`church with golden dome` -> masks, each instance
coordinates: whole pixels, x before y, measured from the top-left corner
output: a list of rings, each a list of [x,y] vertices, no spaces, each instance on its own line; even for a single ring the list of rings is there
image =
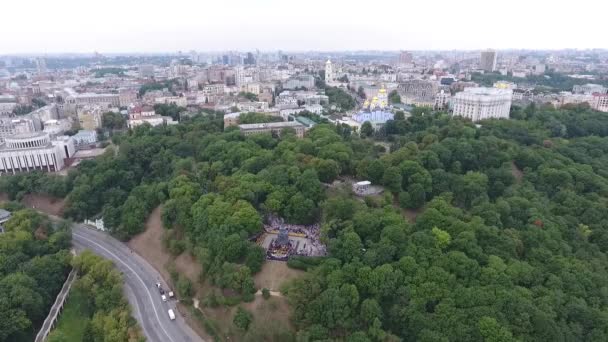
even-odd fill
[[[370,111],[385,110],[388,106],[388,95],[386,90],[383,85],[383,87],[377,91],[379,93],[370,100],[366,100],[363,105],[363,110]]]
[[[394,114],[390,111],[388,99],[388,92],[383,85],[378,91],[377,95],[371,98],[371,100],[366,100],[363,105],[362,111],[352,116],[353,120],[361,123],[368,121],[375,126],[381,125],[394,118]]]

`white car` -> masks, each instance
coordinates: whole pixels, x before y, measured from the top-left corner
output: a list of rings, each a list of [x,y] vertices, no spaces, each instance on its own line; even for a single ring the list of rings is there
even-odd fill
[[[169,309],[168,312],[169,316],[171,320],[175,320],[175,315],[172,309]]]
[[[167,299],[166,295],[162,294],[164,295],[161,295],[162,301],[165,302],[167,301]]]

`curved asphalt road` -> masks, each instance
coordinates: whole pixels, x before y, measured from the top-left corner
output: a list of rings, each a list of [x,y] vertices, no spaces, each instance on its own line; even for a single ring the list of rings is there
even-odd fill
[[[102,232],[88,228],[84,225],[74,224],[72,229],[73,245],[78,249],[89,249],[95,253],[112,261],[123,274],[126,295],[133,309],[134,316],[140,324],[148,342],[196,342],[203,341],[185,322],[183,318],[176,308],[175,301],[163,302],[155,284],[160,281],[164,289],[168,288],[157,271],[136,253],[132,252],[125,244]],[[175,321],[169,320],[168,311],[171,307],[177,316]]]

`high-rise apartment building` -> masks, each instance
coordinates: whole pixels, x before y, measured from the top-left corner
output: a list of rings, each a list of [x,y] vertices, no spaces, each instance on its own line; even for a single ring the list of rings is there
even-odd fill
[[[485,50],[487,51],[482,51],[480,55],[480,69],[481,69],[487,72],[492,72],[496,70],[497,55],[496,51],[492,50]]]
[[[411,53],[406,51],[402,51],[399,56],[399,64],[406,65],[404,64],[409,64],[413,63],[413,57]]]

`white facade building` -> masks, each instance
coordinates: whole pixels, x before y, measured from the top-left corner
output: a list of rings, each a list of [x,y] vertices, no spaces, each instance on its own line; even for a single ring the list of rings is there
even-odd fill
[[[53,144],[49,135],[42,132],[37,132],[33,133],[19,134],[5,138],[4,143],[0,144],[0,173],[8,173],[27,172],[37,170],[50,171],[60,171],[64,166],[64,160],[65,150],[61,149],[64,145],[59,144],[57,145]]]
[[[476,121],[492,118],[509,118],[510,109],[512,100],[512,90],[506,89],[488,88],[481,87],[477,88],[467,88],[462,92],[457,93],[452,99],[453,111],[453,115],[460,116]]]

